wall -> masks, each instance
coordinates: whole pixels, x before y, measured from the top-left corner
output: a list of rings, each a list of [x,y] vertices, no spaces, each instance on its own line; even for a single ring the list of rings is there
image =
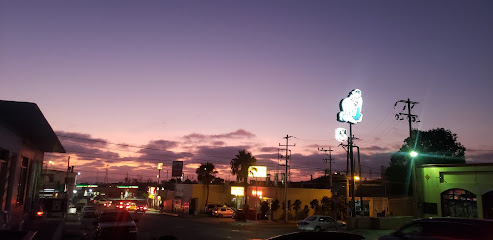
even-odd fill
[[[7,191],[4,195],[1,202],[0,211],[9,211],[10,215],[11,224],[17,224],[21,222],[24,212],[30,212],[33,200],[36,196],[39,184],[38,181],[40,174],[44,153],[33,146],[26,140],[22,138],[3,126],[0,126],[0,147],[9,151],[10,159],[10,168],[7,169],[8,178],[6,179]],[[23,157],[29,158],[29,164],[27,168],[26,185],[23,204],[17,204],[18,187],[20,179],[20,171]]]
[[[422,213],[422,216],[427,217],[443,216],[442,211],[442,207],[441,193],[447,190],[456,188],[460,189],[464,189],[471,192],[476,195],[477,205],[477,215],[479,219],[483,218],[483,210],[482,195],[493,190],[493,164],[471,164],[467,165],[463,165],[453,165],[449,166],[437,165],[425,165],[417,168],[416,173],[418,192],[417,196],[418,200],[418,206],[422,206],[425,203],[434,203],[437,207],[437,214],[428,214]]]
[[[389,201],[389,215],[392,216],[414,216],[413,208],[414,204],[414,202],[413,197],[400,197],[396,198],[390,198]]]

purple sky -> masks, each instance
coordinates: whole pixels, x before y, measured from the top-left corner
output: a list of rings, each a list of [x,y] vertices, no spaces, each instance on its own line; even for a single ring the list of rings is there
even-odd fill
[[[334,128],[348,126],[336,121],[339,101],[355,88],[362,89],[364,120],[353,128],[362,150],[363,175],[376,177],[382,164],[387,164],[392,153],[397,151],[408,134],[407,122],[395,120],[394,115],[402,110],[402,104],[394,109],[395,101],[410,98],[421,103],[413,109],[422,122],[415,126],[422,130],[442,127],[458,134],[458,139],[466,148],[467,162],[487,162],[493,160],[493,129],[489,124],[493,116],[490,93],[493,89],[493,1],[182,1],[36,1],[32,2],[0,1],[0,99],[35,102],[41,109],[69,152],[65,155],[48,154],[46,159],[57,161],[53,168],[64,168],[63,162],[69,154],[86,181],[102,180],[104,168],[109,165],[110,180],[121,180],[128,170],[130,177],[156,177],[156,162],[164,162],[165,168],[169,168],[172,160],[185,160],[185,175],[195,178],[194,170],[201,162],[210,161],[215,163],[222,177],[229,179],[229,161],[240,148],[247,148],[272,170],[277,169],[277,148],[286,134],[294,136],[292,171],[294,179],[305,180],[322,173],[324,156],[317,151],[317,146],[334,148],[335,170],[345,169],[345,154],[333,137]]]

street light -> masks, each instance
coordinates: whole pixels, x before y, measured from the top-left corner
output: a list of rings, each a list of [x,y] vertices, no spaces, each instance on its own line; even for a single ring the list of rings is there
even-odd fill
[[[411,157],[411,168],[412,181],[413,189],[414,207],[414,213],[415,217],[418,217],[419,213],[418,212],[418,203],[417,190],[417,186],[416,179],[417,181],[416,174],[416,165],[415,158],[419,155],[418,152],[417,152],[413,150],[409,153]]]
[[[354,179],[355,181],[359,181],[360,179],[360,177],[359,176],[355,176]]]

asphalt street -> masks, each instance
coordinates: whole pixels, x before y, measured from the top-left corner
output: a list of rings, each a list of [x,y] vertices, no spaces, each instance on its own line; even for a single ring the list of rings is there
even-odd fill
[[[297,231],[295,224],[273,223],[268,221],[262,222],[261,221],[241,223],[237,222],[230,218],[219,218],[204,216],[194,216],[183,214],[162,214],[152,209],[144,214],[131,213],[134,219],[138,219],[138,240],[157,240],[161,237],[168,236],[172,236],[179,240],[198,239],[216,239],[220,240],[225,239],[264,239],[279,235]],[[72,216],[71,220],[66,221],[65,226],[65,233],[63,239],[72,240],[94,240],[94,235],[96,227],[96,218],[83,218]],[[391,230],[355,230],[354,233],[364,235],[368,240],[378,239],[378,237],[389,233]],[[104,209],[98,208],[103,211]]]
[[[183,216],[173,216],[161,214],[155,214],[145,213],[139,221],[139,239],[146,240],[157,239],[162,236],[174,236],[180,240],[197,239],[263,239],[282,234],[296,231],[296,226],[293,224],[288,225],[280,224],[240,223],[235,222],[230,218],[199,217]]]

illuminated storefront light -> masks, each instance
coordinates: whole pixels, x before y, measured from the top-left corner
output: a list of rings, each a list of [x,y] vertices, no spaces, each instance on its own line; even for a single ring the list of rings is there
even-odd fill
[[[231,189],[231,195],[240,196],[244,196],[244,187],[242,187],[232,186]]]

